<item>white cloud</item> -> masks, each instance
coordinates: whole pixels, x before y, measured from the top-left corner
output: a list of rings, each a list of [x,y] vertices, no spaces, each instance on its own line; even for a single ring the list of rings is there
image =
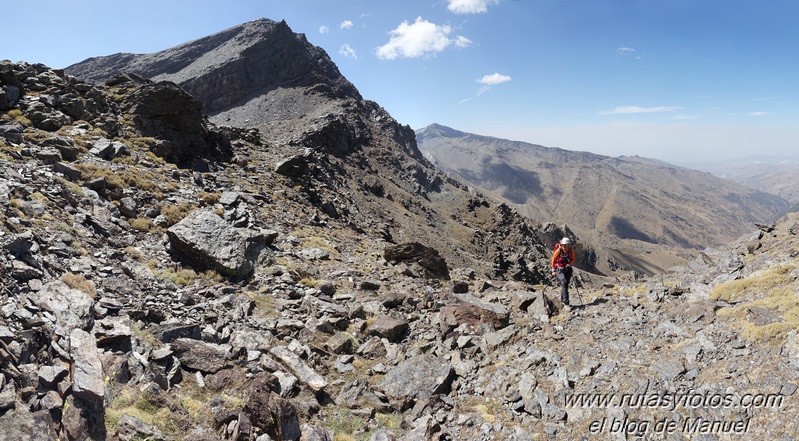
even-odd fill
[[[455,14],[475,14],[487,12],[487,7],[490,5],[497,4],[499,0],[448,0],[448,9]]]
[[[339,54],[340,54],[346,57],[356,59],[357,61],[357,54],[355,50],[350,46],[347,44],[343,44],[339,50]]]
[[[631,114],[649,113],[670,112],[675,111],[680,109],[682,107],[661,106],[651,107],[629,106],[621,106],[614,109],[606,111],[601,112],[600,115],[608,115]]]
[[[323,25],[321,26],[320,26],[318,31],[319,31],[320,34],[324,34],[329,32],[329,28],[327,26]]]
[[[769,115],[773,113],[771,112],[752,112],[748,115],[751,116],[756,117]]]
[[[511,81],[511,76],[504,75],[497,73],[493,73],[495,74],[487,75],[483,76],[481,79],[477,80],[480,83],[488,85],[495,85]]]
[[[620,47],[616,49],[617,54],[620,55],[630,55],[636,52],[637,51],[633,48],[625,47]]]
[[[458,104],[463,104],[477,98],[486,92],[490,89],[490,86],[483,86],[479,88],[474,97],[471,97],[463,99],[459,101],[458,100]]]
[[[410,25],[406,20],[395,29],[389,32],[391,37],[388,43],[377,48],[377,56],[382,59],[394,59],[402,57],[411,58],[426,56],[432,56],[444,50],[453,43],[460,46],[469,40],[459,36],[453,40],[448,37],[452,30],[450,26],[434,24],[418,17],[414,23]]]
[[[349,20],[345,20],[340,23],[340,28],[343,29],[349,29],[353,27],[353,22]]]
[[[455,39],[455,45],[460,48],[464,48],[470,45],[472,42],[471,40],[463,36],[457,36]]]
[[[483,76],[482,78],[477,80],[477,82],[483,84],[476,93],[474,97],[466,98],[459,101],[458,104],[462,104],[477,98],[485,93],[490,90],[491,86],[497,85],[502,83],[511,81],[511,76],[504,75],[497,73],[492,74]]]

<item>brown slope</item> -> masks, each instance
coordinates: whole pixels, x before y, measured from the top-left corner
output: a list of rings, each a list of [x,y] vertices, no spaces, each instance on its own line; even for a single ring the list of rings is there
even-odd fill
[[[647,264],[620,265],[650,273],[675,262],[659,258],[647,262],[665,247],[668,253],[682,253],[679,249],[697,249],[729,242],[752,228],[753,223],[770,221],[788,207],[788,202],[776,196],[750,189],[705,173],[674,166],[659,161],[636,157],[611,158],[584,152],[575,152],[465,133],[435,125],[416,132],[420,147],[442,169],[516,207],[521,213],[534,219],[553,220],[567,224],[581,236],[595,240],[604,248],[609,250],[604,263],[613,268],[619,262],[618,253],[628,256],[621,260],[632,262],[643,259]]]

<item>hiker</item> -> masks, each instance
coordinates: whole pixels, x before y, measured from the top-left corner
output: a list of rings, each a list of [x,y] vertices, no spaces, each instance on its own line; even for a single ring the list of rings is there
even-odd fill
[[[564,306],[569,306],[569,294],[568,290],[569,284],[573,271],[572,266],[576,260],[575,253],[571,246],[571,241],[568,237],[564,237],[556,247],[552,258],[551,265],[561,286],[561,300]]]

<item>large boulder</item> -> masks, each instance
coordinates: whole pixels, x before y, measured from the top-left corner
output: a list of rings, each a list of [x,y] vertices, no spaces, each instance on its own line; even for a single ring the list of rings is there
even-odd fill
[[[428,399],[434,395],[448,392],[455,375],[454,369],[446,360],[428,354],[411,358],[401,363],[388,372],[378,385],[395,404],[399,411],[403,411],[421,399]]]
[[[507,307],[503,305],[495,303],[490,303],[469,294],[454,294],[454,299],[458,301],[451,305],[447,305],[441,309],[442,326],[445,333],[462,324],[466,324],[475,331],[481,328],[481,325],[486,325],[494,330],[502,329],[509,325],[510,319],[510,314]]]
[[[249,229],[233,227],[211,210],[197,210],[167,230],[167,234],[173,250],[192,263],[201,267],[213,269],[221,274],[237,280],[244,279],[251,275],[261,254],[271,243],[276,238],[276,233],[263,230],[257,231]]]
[[[275,346],[268,351],[284,365],[303,383],[309,386],[314,392],[323,391],[327,386],[327,382],[324,377],[317,373],[310,367],[298,356],[286,347],[282,346]]]
[[[228,363],[228,351],[222,346],[188,338],[179,338],[170,343],[171,349],[186,368],[206,373],[217,373],[226,367]]]
[[[410,330],[408,322],[388,316],[380,316],[370,325],[368,333],[371,336],[376,336],[381,338],[385,338],[392,343],[398,343]]]
[[[417,242],[410,242],[387,247],[384,251],[384,258],[389,262],[395,264],[403,263],[411,265],[418,265],[421,269],[422,275],[428,278],[437,278],[449,280],[449,272],[446,261],[441,257],[438,251],[433,248],[423,245]]]
[[[15,143],[20,144],[24,142],[23,134],[24,130],[24,126],[20,123],[16,121],[6,120],[0,120],[0,138],[4,138],[9,141]]]
[[[55,321],[54,325],[56,332],[62,335],[68,335],[70,330],[75,329],[90,330],[94,324],[95,302],[90,295],[78,289],[72,288],[59,280],[55,280],[44,285],[38,292],[30,294],[30,299],[39,309],[53,312],[48,317],[52,317]]]

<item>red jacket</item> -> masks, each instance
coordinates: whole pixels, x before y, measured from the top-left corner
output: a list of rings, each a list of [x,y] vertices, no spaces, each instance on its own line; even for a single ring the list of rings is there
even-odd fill
[[[574,249],[570,247],[567,253],[563,253],[564,248],[562,246],[558,246],[554,253],[551,261],[551,265],[553,269],[560,268],[573,265],[576,259]]]

